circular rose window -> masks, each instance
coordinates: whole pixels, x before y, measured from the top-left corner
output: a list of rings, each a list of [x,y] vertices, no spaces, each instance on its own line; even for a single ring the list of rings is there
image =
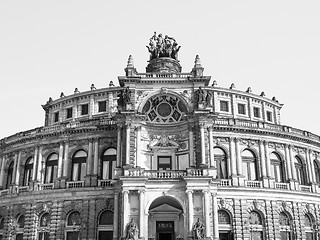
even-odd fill
[[[168,103],[164,102],[164,103],[159,104],[157,109],[158,113],[161,117],[165,117],[169,116],[172,110],[170,105]]]

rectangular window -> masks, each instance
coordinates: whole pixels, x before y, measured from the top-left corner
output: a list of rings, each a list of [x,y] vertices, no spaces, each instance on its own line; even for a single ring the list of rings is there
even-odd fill
[[[169,156],[158,156],[158,170],[172,170],[171,161],[171,157]]]
[[[268,111],[267,112],[267,121],[272,122],[273,121],[272,116],[272,112]]]
[[[220,101],[220,111],[229,112],[229,106],[228,101]]]
[[[244,104],[240,104],[239,102],[238,107],[238,114],[246,115],[246,105]]]
[[[81,105],[81,115],[85,115],[88,114],[88,104],[85,104]]]
[[[73,108],[71,107],[69,108],[67,108],[66,111],[66,118],[69,119],[67,118],[72,118],[73,114]]]
[[[253,113],[254,117],[259,118],[260,118],[260,108],[258,107],[254,107],[253,109]]]
[[[105,112],[106,110],[106,101],[100,101],[102,102],[98,102],[98,112]]]
[[[59,120],[59,112],[55,112],[54,115],[54,122],[58,122]]]

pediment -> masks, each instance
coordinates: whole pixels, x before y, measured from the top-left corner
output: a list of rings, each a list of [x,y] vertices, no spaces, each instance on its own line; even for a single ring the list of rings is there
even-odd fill
[[[183,212],[179,209],[167,204],[163,204],[159,206],[154,208],[155,209],[150,210],[151,213],[179,213]]]

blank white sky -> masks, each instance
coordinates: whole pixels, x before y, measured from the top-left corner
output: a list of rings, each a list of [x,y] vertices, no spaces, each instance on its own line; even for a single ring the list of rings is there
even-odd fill
[[[292,0],[246,1],[239,0],[229,1],[204,0],[198,1],[175,0],[99,1],[42,1],[17,1],[1,0],[0,8],[0,138],[44,125],[44,112],[41,106],[51,97],[56,100],[62,91],[67,95],[72,94],[76,86],[81,91],[87,91],[93,82],[97,88],[106,87],[111,80],[117,83],[117,76],[123,75],[128,56],[133,55],[135,66],[139,72],[144,72],[149,55],[145,46],[154,31],[174,37],[181,46],[179,57],[184,72],[190,72],[193,66],[195,55],[199,54],[206,74],[217,80],[219,86],[228,87],[234,82],[237,89],[245,91],[250,85],[254,93],[259,94],[264,91],[269,99],[275,96],[284,106],[282,110],[282,124],[287,125],[320,134],[319,121],[320,40],[320,0],[296,1]]]

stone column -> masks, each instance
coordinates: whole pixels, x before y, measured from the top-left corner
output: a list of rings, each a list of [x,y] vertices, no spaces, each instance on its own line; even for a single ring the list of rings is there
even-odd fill
[[[209,149],[210,163],[210,167],[216,167],[216,162],[214,161],[213,142],[213,130],[212,126],[210,126],[208,127],[209,135]]]
[[[147,236],[145,236],[145,226],[144,222],[145,218],[144,209],[144,205],[145,191],[143,190],[139,190],[139,219],[140,235],[140,239],[147,238]]]
[[[307,149],[305,149],[306,160],[306,164],[308,173],[307,176],[308,174],[308,179],[310,183],[313,183],[314,182],[313,178],[312,169],[311,165],[313,165],[310,158],[309,154],[309,150]]]
[[[219,238],[219,229],[218,225],[219,227],[218,218],[218,210],[217,195],[218,194],[214,193],[212,195],[212,204],[213,220],[213,240],[218,240]]]
[[[43,146],[39,146],[38,158],[37,171],[37,182],[42,183],[43,178],[44,174],[43,167]]]
[[[188,202],[188,215],[189,227],[188,225],[189,229],[188,230],[190,234],[190,236],[192,236],[193,220],[193,191],[191,190],[187,190]]]
[[[269,152],[268,143],[267,141],[264,141],[264,148],[266,160],[266,173],[268,178],[271,178],[271,172],[270,168],[271,168],[270,156]]]
[[[17,166],[18,166],[18,155],[19,154],[15,153],[14,160],[13,169],[12,178],[11,185],[14,185],[16,180],[16,175],[20,174],[16,172],[20,171],[19,170]]]
[[[33,173],[32,180],[35,181],[36,181],[36,177],[37,171],[36,172],[38,160],[38,147],[36,146],[35,148],[33,162]]]
[[[196,160],[194,156],[194,135],[192,126],[189,126],[189,148],[190,164],[192,166],[196,166]]]
[[[293,151],[292,146],[289,145],[288,147],[289,149],[289,159],[290,157],[291,166],[292,176],[293,180],[297,181],[297,176],[295,167],[295,163],[293,157]]]
[[[129,198],[129,190],[124,190],[123,193],[123,236],[127,235],[126,234],[126,227],[129,222],[130,207]]]
[[[65,142],[64,160],[63,161],[63,177],[66,178],[68,177],[68,171],[69,161],[68,157],[69,151],[69,142]]]
[[[94,156],[93,169],[93,173],[94,175],[98,175],[99,161],[99,140],[97,137],[94,141]]]
[[[230,155],[229,159],[230,157],[231,172],[231,176],[234,177],[238,174],[237,173],[236,162],[237,162],[235,150],[234,138],[229,138],[229,151]]]
[[[311,156],[312,152],[309,148],[307,152],[307,153],[309,157],[311,165],[312,175],[312,180],[313,178],[312,182],[315,183],[316,183],[316,176],[314,165],[314,161],[313,161]]]
[[[114,194],[114,208],[113,223],[114,223],[113,226],[113,239],[115,240],[119,239],[118,234],[118,216],[119,212],[118,208],[119,204],[119,195],[116,191]]]
[[[0,179],[0,188],[4,188],[3,184],[4,182],[4,168],[6,160],[5,156],[3,156],[1,157],[2,161],[1,159],[1,164]]]
[[[235,147],[236,151],[237,167],[237,174],[238,176],[242,176],[242,161],[240,149],[239,143],[239,139],[235,138]]]
[[[288,146],[287,144],[284,145],[285,151],[285,155],[286,167],[285,171],[287,172],[287,177],[290,182],[292,179],[292,175],[291,162]]]
[[[131,125],[132,124],[128,123],[126,125],[126,154],[125,165],[130,165],[130,133]]]
[[[117,159],[116,163],[118,164],[116,164],[118,168],[121,167],[121,140],[122,142],[121,137],[121,126],[118,125],[117,128]]]
[[[63,142],[60,142],[59,151],[58,165],[57,176],[58,179],[62,177],[62,173],[63,159]]]
[[[93,163],[92,157],[93,147],[93,139],[91,138],[89,139],[88,148],[88,155],[86,163],[86,171],[85,182],[85,186],[91,186],[92,183],[91,182],[92,167]]]
[[[141,166],[140,157],[140,151],[141,147],[140,149],[141,143],[141,126],[139,126],[135,128],[136,132],[136,158],[135,165],[136,167],[140,167]]]
[[[210,237],[211,233],[210,228],[211,230],[210,219],[210,211],[209,202],[210,204],[209,197],[209,190],[205,190],[203,191],[204,197],[204,211],[205,227],[205,237]]]
[[[19,186],[20,177],[20,173],[21,157],[21,153],[19,150],[18,154],[17,152],[15,157],[16,165],[16,174],[15,178],[14,183],[16,186]]]
[[[200,123],[200,135],[201,151],[201,165],[204,166],[206,165],[206,160],[205,156],[206,158],[205,151],[205,138],[204,125],[205,125],[204,123]]]
[[[264,151],[265,149],[263,144],[265,143],[263,141],[259,141],[259,145],[260,159],[261,163],[260,161],[261,169],[261,176],[264,180],[266,177],[266,164],[265,153]]]

